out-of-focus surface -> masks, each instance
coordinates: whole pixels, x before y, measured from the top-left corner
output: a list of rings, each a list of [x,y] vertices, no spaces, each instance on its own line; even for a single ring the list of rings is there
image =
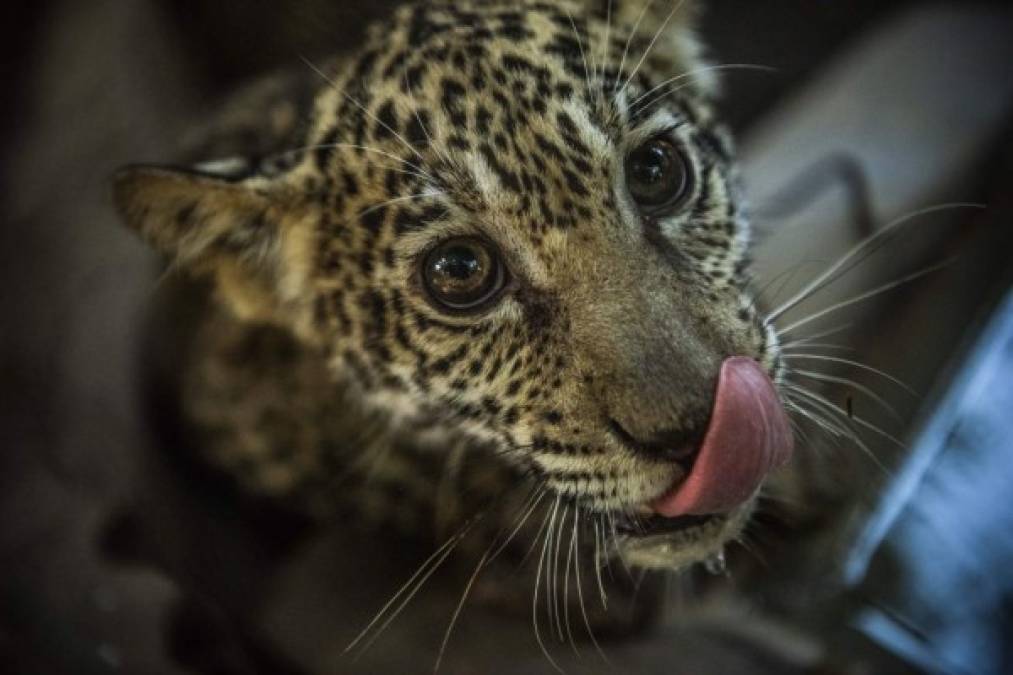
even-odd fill
[[[855,618],[862,631],[932,673],[1008,673],[1013,667],[1013,650],[1008,639],[1013,630],[1013,517],[1008,498],[1013,490],[1013,386],[1013,294],[1008,294],[998,307],[960,367],[947,393],[911,444],[911,450],[844,563],[847,582],[860,586],[874,601]],[[883,567],[904,569],[903,577],[889,581]]]
[[[0,655],[5,673],[85,673],[272,672],[329,666],[336,672],[416,672],[429,670],[460,586],[451,575],[422,596],[358,664],[341,660],[343,647],[424,551],[402,551],[391,560],[390,546],[357,533],[336,532],[289,547],[263,540],[225,507],[209,509],[153,452],[140,375],[145,327],[159,272],[154,257],[115,221],[106,192],[106,177],[120,163],[171,158],[183,137],[236,82],[262,69],[346,47],[359,37],[362,14],[380,15],[390,3],[220,3],[101,0],[85,3],[70,1],[41,3],[5,26],[9,105],[4,111],[0,256]],[[1009,13],[998,3],[799,2],[712,3],[703,28],[717,60],[775,65],[775,75],[729,74],[724,107],[743,139],[746,179],[758,211],[832,149],[860,157],[880,222],[922,207],[955,200],[988,203],[987,211],[955,212],[905,231],[872,265],[859,270],[808,309],[957,254],[951,268],[858,308],[850,334],[833,336],[858,348],[846,355],[906,379],[918,392],[945,391],[949,369],[959,370],[964,349],[1010,279],[1012,203],[1007,193],[1012,170]],[[830,494],[831,514],[794,531],[778,524],[755,534],[770,573],[736,579],[681,622],[678,602],[661,634],[607,650],[623,672],[841,672],[900,672],[900,663],[875,648],[847,623],[884,586],[929,584],[901,559],[848,591],[841,572],[849,550],[888,479],[853,447],[816,441],[809,457],[822,480],[803,487],[800,498]],[[844,202],[832,179],[828,190],[794,215],[759,224],[773,233],[758,250],[768,279],[801,262],[795,284],[819,272],[829,259],[856,240]],[[467,615],[450,645],[445,672],[550,672],[526,624],[477,609]],[[111,560],[101,549],[111,536],[140,539],[193,587],[216,592],[180,609],[185,587],[154,567]],[[910,400],[867,373],[827,370],[873,387],[901,409],[901,423],[872,411],[875,404],[855,393],[857,412],[903,439],[924,398]],[[148,530],[108,532],[109,517],[129,503],[143,507]],[[867,442],[893,473],[906,454],[872,433]],[[567,664],[571,672],[610,671],[590,649]],[[222,613],[222,604],[260,627],[253,637]],[[254,643],[269,633],[283,656],[259,654]],[[212,634],[188,634],[186,615],[195,611]],[[775,303],[791,295],[774,282],[768,295]],[[842,404],[848,391],[829,389],[825,395]],[[967,518],[991,520],[993,504]],[[567,646],[552,647],[559,660],[569,659]],[[917,586],[893,606],[918,596]],[[929,555],[915,545],[906,555]],[[988,552],[968,551],[975,562]]]

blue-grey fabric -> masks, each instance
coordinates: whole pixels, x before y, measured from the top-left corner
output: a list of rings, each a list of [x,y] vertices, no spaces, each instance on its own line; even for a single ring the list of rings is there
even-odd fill
[[[888,490],[855,547],[846,567],[847,578],[870,604],[857,618],[860,631],[929,672],[985,675],[1013,673],[1013,296],[1011,292],[995,311],[983,333],[958,370],[953,382],[913,443],[909,459]]]

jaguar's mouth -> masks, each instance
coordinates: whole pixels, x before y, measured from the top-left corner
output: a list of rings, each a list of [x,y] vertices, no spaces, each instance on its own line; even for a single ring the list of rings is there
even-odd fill
[[[674,555],[682,563],[707,557],[738,533],[748,516],[753,499],[770,473],[788,461],[792,453],[793,438],[786,414],[771,378],[754,359],[733,356],[722,363],[710,421],[688,473],[634,512],[617,518],[617,531],[624,536],[626,550],[650,553],[649,559],[660,549],[675,550],[680,543],[686,545]]]

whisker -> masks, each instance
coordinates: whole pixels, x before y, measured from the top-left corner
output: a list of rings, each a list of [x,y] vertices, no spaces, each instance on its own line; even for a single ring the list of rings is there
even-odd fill
[[[781,346],[779,351],[787,355],[797,356],[811,356],[811,354],[804,354],[798,351],[804,349],[824,349],[846,351],[856,351],[855,347],[833,343],[812,342],[808,339],[803,340],[798,340],[785,343]]]
[[[797,413],[816,426],[816,428],[824,432],[833,443],[835,447],[840,448],[844,442],[855,443],[864,453],[868,454],[872,451],[862,446],[861,442],[856,440],[856,431],[843,425],[815,407],[805,407],[800,400],[789,396],[789,400],[786,404],[786,408]]]
[[[564,601],[564,613],[566,633],[570,644],[575,654],[579,657],[580,654],[572,633],[570,619],[570,606],[569,597],[570,575],[571,566],[580,562],[575,558],[576,550],[576,538],[579,516],[579,507],[575,503],[574,507],[573,528],[571,532],[569,544],[567,548],[567,556],[565,564],[563,595]]]
[[[459,601],[453,613],[449,624],[444,635],[433,670],[436,674],[439,669],[452,632],[468,596],[479,574],[484,567],[492,547],[492,543],[480,559],[466,585]]]
[[[755,308],[761,300],[763,296],[775,283],[779,285],[771,297],[771,301],[777,298],[784,289],[795,277],[801,269],[808,264],[804,262],[793,265],[782,271],[768,280],[759,288],[753,293],[753,297],[750,303],[750,308]]]
[[[804,407],[796,400],[789,396],[789,399],[786,403],[786,407],[789,411],[797,413],[830,435],[835,439],[844,435],[841,430],[829,424],[820,416],[813,411]]]
[[[792,369],[791,372],[814,380],[844,385],[852,388],[864,394],[881,406],[886,411],[896,420],[903,425],[904,419],[897,411],[894,407],[870,389],[850,379],[806,370]],[[853,419],[853,414],[848,416]]]
[[[851,328],[854,324],[850,323],[846,323],[809,336],[798,338],[781,343],[782,352],[786,348],[790,348],[798,346],[809,345],[811,341],[816,340],[836,334],[840,333]],[[850,349],[854,348],[832,345],[837,348]]]
[[[527,511],[519,521],[514,529],[498,548],[492,554],[489,559],[489,563],[495,560],[509,544],[534,512],[546,493],[545,489],[540,489],[528,499],[532,502],[529,508],[526,504],[519,509],[522,513],[526,507]]]
[[[594,634],[587,614],[580,576],[580,568],[579,561],[576,561],[574,569],[575,571],[575,581],[577,590],[579,605],[584,623],[588,636],[594,647],[603,660],[611,665],[600,646]],[[579,529],[577,529],[575,524],[575,534],[577,541],[575,547],[579,550]],[[597,561],[594,566],[597,568]]]
[[[612,25],[613,0],[608,0],[606,10],[606,26],[602,51],[600,80],[603,81],[606,75],[606,71],[610,46],[611,29]]]
[[[583,62],[585,77],[585,88],[590,95],[593,90],[592,81],[589,69],[589,65],[583,45],[583,41],[579,33],[572,15],[568,8],[564,8],[572,29],[574,35],[577,41]]]
[[[543,565],[551,534],[551,530],[546,533],[543,540],[542,549],[537,570],[532,602],[532,614],[533,628],[536,640],[542,652],[554,670],[560,673],[564,672],[554,661],[542,639],[538,626],[538,592],[540,587]],[[545,525],[548,525],[550,519],[555,512],[555,508],[546,516]],[[559,497],[557,494],[556,507],[558,507],[559,501]]]
[[[873,253],[890,240],[897,229],[919,217],[942,211],[963,208],[985,208],[983,204],[967,203],[949,203],[924,208],[896,219],[885,226],[875,233],[859,242],[843,255],[823,273],[813,280],[786,302],[768,314],[766,321],[770,324],[786,312],[833,281],[839,271],[868,249],[872,249],[869,254]],[[861,263],[867,256],[857,260],[856,264]],[[841,275],[846,274],[851,268],[843,270]]]
[[[559,581],[558,576],[560,549],[561,551],[562,531],[568,514],[569,504],[565,504],[558,527],[556,529],[556,540],[552,566],[553,585],[552,602],[554,613],[558,639],[563,642],[563,632],[559,602]]]
[[[839,363],[870,372],[879,376],[887,380],[901,388],[914,397],[918,396],[917,392],[901,380],[889,374],[882,370],[854,360],[839,357],[806,353],[796,353],[787,354],[781,357],[786,360],[815,360]],[[816,346],[834,347],[834,345],[826,345],[813,344],[805,346],[811,347]]]
[[[843,428],[847,429],[845,436],[858,445],[865,453],[885,475],[890,476],[889,471],[850,425],[852,421],[865,425],[871,424],[857,417],[848,417],[845,412],[823,397],[802,387],[787,385],[792,387],[795,392],[803,396],[825,412],[830,412],[839,416]]]
[[[628,578],[632,579],[633,575],[620,546],[618,545],[619,537],[616,526],[614,513],[610,511],[606,513],[609,521],[610,532],[612,539],[612,543],[611,548],[618,553],[618,558]]]
[[[630,47],[633,39],[637,34],[641,24],[647,12],[655,0],[647,0],[644,5],[631,31],[628,36],[621,59],[618,71],[618,76],[613,86],[613,93],[619,90],[619,78],[621,78],[629,52]]]
[[[821,401],[826,407],[839,415],[843,420],[847,420],[853,422],[866,429],[883,437],[902,449],[906,449],[907,445],[900,439],[865,419],[857,415],[848,415],[847,412],[825,398],[812,392],[805,392],[810,396]],[[877,463],[884,472],[889,476],[890,472],[877,459]]]
[[[596,572],[597,582],[602,608],[607,611],[607,596],[605,592],[601,573],[602,565],[601,540],[598,525],[599,523],[598,514],[594,514],[594,521],[592,524],[595,536],[595,553],[594,568]]]
[[[620,90],[621,93],[626,91],[629,85],[645,62],[660,37],[667,28],[671,20],[682,6],[686,0],[680,0],[669,13],[653,37],[648,46],[645,50],[636,66],[631,73]]]
[[[421,564],[417,570],[378,612],[360,633],[345,648],[343,652],[347,653],[356,647],[369,632],[383,617],[405,592],[412,589],[395,610],[377,630],[369,641],[361,648],[364,652],[408,603],[471,529],[481,518],[480,514],[471,519]]]
[[[538,530],[533,538],[532,543],[528,550],[522,558],[518,565],[519,568],[524,566],[524,565],[536,549],[539,541],[549,522],[549,517],[551,514],[551,507],[547,507],[546,516]]]
[[[808,395],[820,401],[835,412],[844,420],[852,421],[881,436],[892,442],[902,448],[907,448],[905,443],[889,433],[868,421],[856,415],[850,415],[843,409],[819,394],[807,391]]]
[[[796,329],[829,314],[889,291],[904,284],[911,282],[947,266],[953,262],[954,257],[935,265],[925,268],[899,279],[830,306],[798,320],[779,330],[780,334],[789,334]]]
[[[827,414],[827,411],[815,402],[809,401],[814,407],[805,407],[800,400],[791,394],[801,394],[805,399],[806,390],[796,385],[788,385],[791,390],[788,394],[789,401],[801,414],[834,437],[854,441],[857,433],[854,429],[838,420],[836,416]]]
[[[320,150],[335,149],[352,149],[376,154],[393,160],[408,167],[414,171],[408,171],[387,167],[383,168],[400,173],[430,180],[435,183],[439,182],[435,177],[416,164],[392,153],[368,146],[349,143],[334,142],[328,143],[309,145],[287,150],[274,154],[269,158],[274,158]]]
[[[424,159],[419,151],[406,140],[397,130],[393,129],[368,110],[365,106],[352,96],[338,87],[336,82],[319,68],[314,63],[304,56],[300,56],[301,60],[310,68],[330,85],[332,89],[358,108],[365,114],[392,134],[401,143],[421,160],[424,161]]]
[[[548,545],[547,550],[543,552],[545,557],[546,579],[545,593],[546,609],[546,613],[549,623],[550,637],[552,633],[554,613],[553,613],[555,593],[553,583],[554,583],[553,564],[553,538],[557,531],[557,525],[558,509],[561,503],[561,499],[557,497],[551,517],[548,531],[546,536]]]
[[[701,67],[684,72],[668,79],[635,98],[631,104],[631,108],[641,107],[646,108],[669,95],[682,88],[678,87],[671,91],[663,91],[648,102],[641,105],[642,101],[655,92],[672,85],[679,81],[702,73],[727,70],[741,70],[767,72],[772,73],[778,70],[775,68],[758,64],[736,63],[727,63]]]
[[[403,78],[405,88],[412,106],[412,112],[426,140],[427,147],[435,151],[438,157],[448,166],[452,166],[453,163],[447,151],[435,144],[433,139],[422,119],[419,113],[419,106],[415,97],[408,75],[408,65],[406,63],[403,69]]]
[[[438,198],[446,196],[441,192],[426,192],[394,198],[371,206],[361,211],[356,215],[356,219],[360,219],[371,213],[375,212],[394,204],[418,199],[429,198]]]

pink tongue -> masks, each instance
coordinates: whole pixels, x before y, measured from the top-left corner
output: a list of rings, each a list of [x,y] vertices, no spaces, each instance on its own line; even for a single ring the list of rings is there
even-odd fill
[[[681,484],[651,503],[653,510],[660,515],[670,517],[728,512],[748,499],[757,490],[768,473],[789,461],[792,451],[793,440],[787,417],[771,381],[758,363],[748,357],[734,357],[724,360],[720,373],[711,420],[691,473]]]

